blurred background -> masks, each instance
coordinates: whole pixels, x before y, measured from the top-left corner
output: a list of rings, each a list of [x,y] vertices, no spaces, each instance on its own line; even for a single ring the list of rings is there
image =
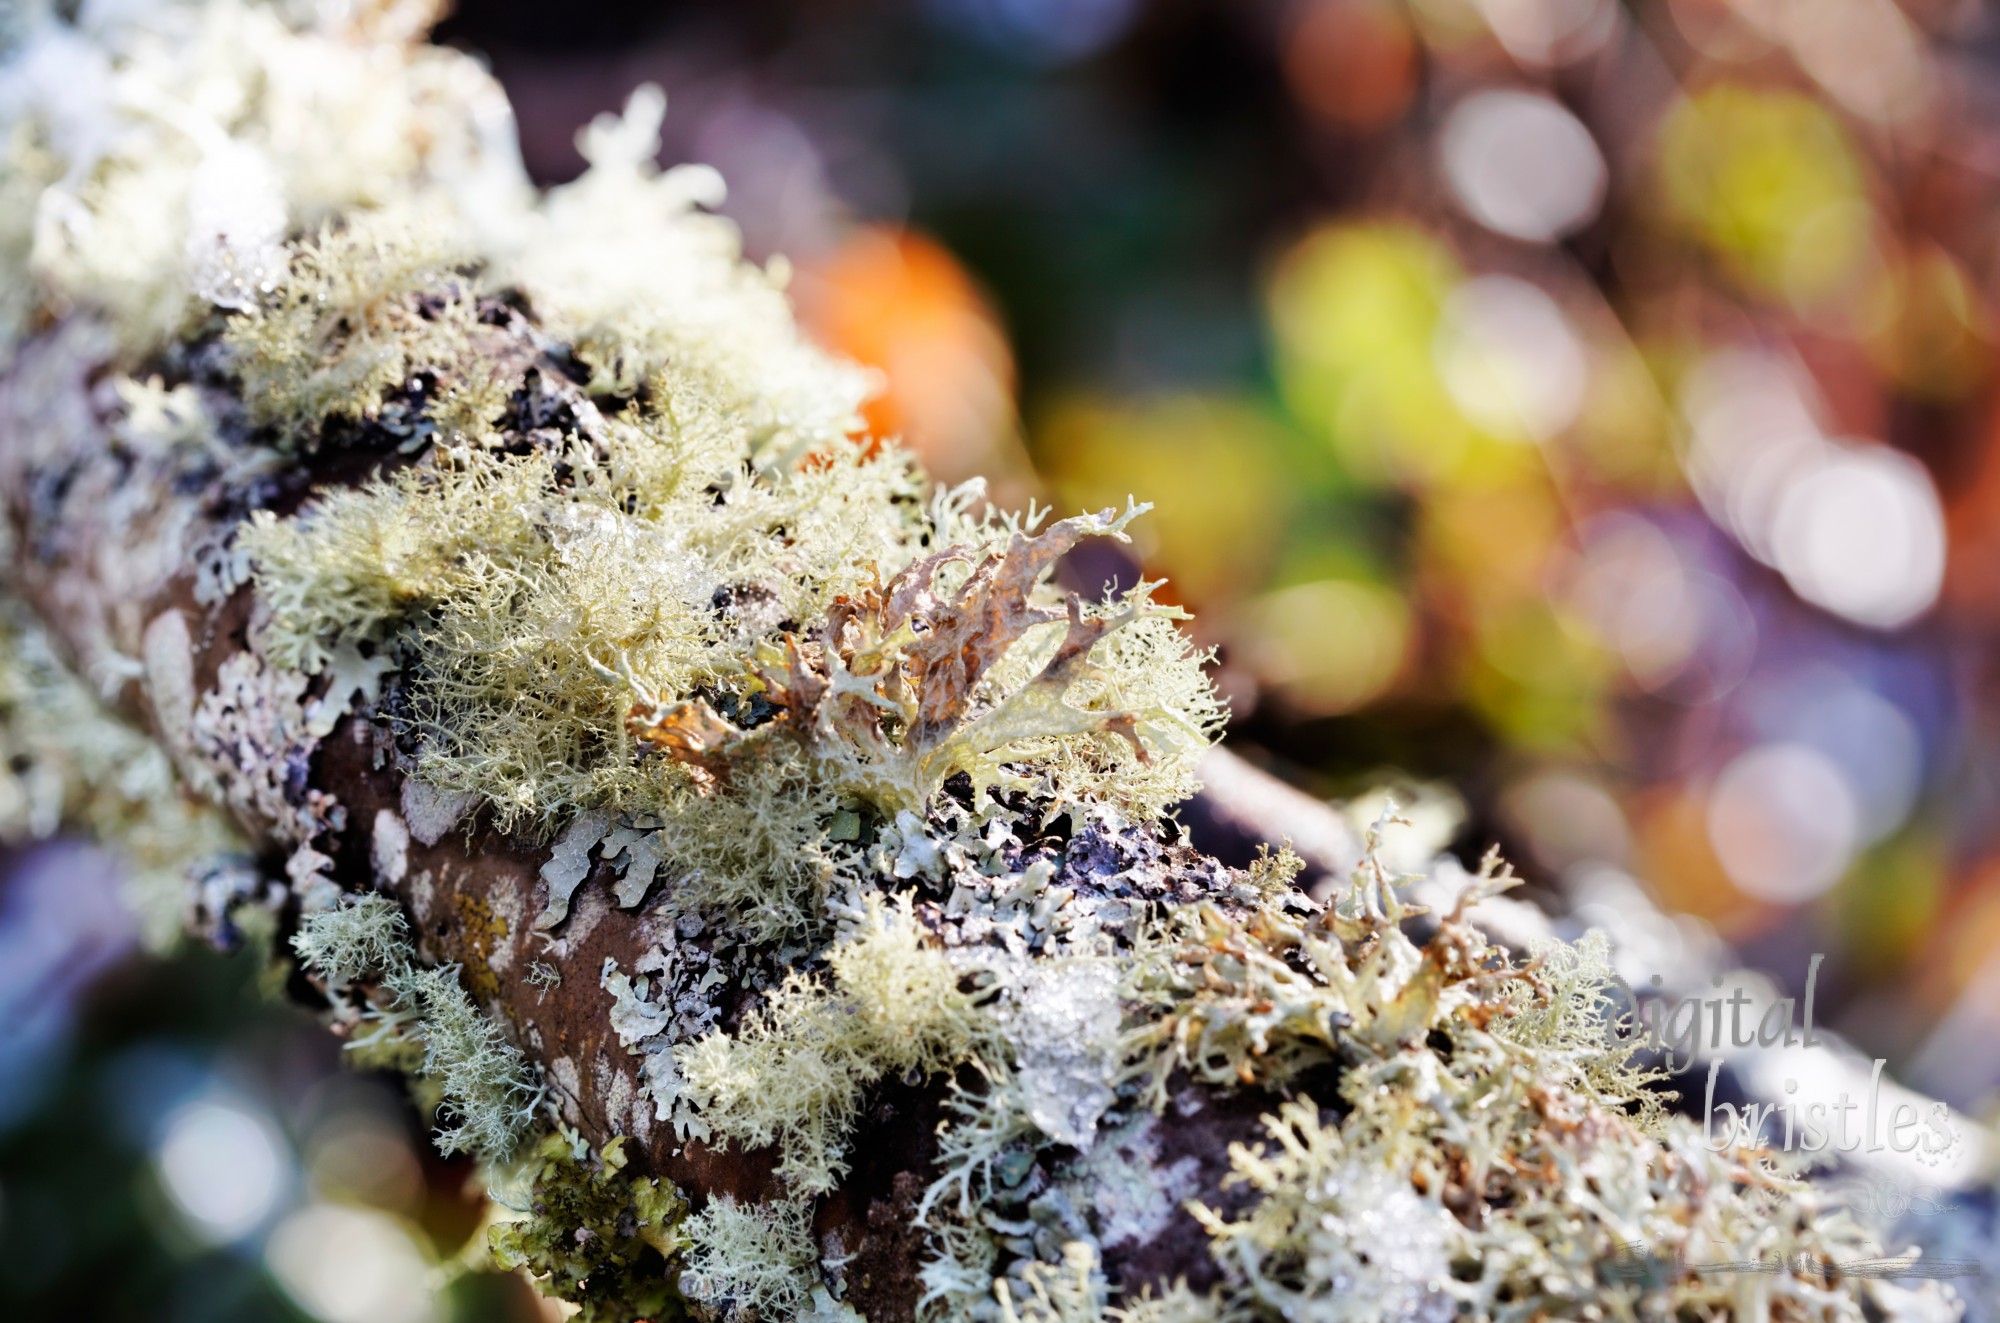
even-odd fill
[[[1973,0],[627,0],[463,0],[440,38],[485,54],[514,100],[529,170],[551,184],[581,170],[574,132],[646,80],[669,91],[666,158],[719,166],[751,255],[789,257],[802,317],[824,343],[883,372],[870,427],[905,440],[946,480],[988,475],[997,500],[1074,508],[1149,498],[1132,559],[1070,566],[1082,583],[1164,573],[1217,657],[1237,751],[1326,797],[1396,782],[1463,813],[1454,845],[1470,857],[1497,839],[1554,908],[1635,885],[1796,992],[1819,952],[1818,1014],[1909,1083],[1988,1121],[2000,1118],[2000,392],[2000,15]],[[223,955],[136,958],[102,857],[72,848],[16,856],[0,900],[0,1231],[36,1298],[99,1299],[114,1255],[135,1302],[78,1317],[416,1319],[536,1317],[513,1281],[455,1267],[481,1215],[462,1170],[434,1159],[399,1086],[336,1070],[336,1049],[308,1020],[257,998],[255,969]],[[310,1244],[344,1243],[381,1271],[327,1275]],[[222,1266],[241,1289],[227,1300],[182,1288]]]

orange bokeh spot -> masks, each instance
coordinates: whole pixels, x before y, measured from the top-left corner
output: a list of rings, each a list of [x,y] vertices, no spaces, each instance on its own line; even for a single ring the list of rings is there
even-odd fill
[[[796,292],[806,328],[827,348],[883,373],[883,389],[864,407],[869,433],[879,439],[899,438],[918,453],[933,473],[948,480],[975,474],[1012,437],[1014,372],[1011,352],[986,301],[972,279],[944,247],[924,236],[889,225],[855,229],[830,255],[803,268]]]
[[[1401,7],[1376,0],[1310,0],[1301,11],[1282,54],[1285,79],[1296,101],[1309,113],[1339,128],[1355,131],[1379,130],[1399,118],[1411,103],[1417,83],[1417,53],[1414,35]]]
[[[1709,919],[1726,937],[1739,938],[1753,933],[1775,918],[1773,909],[1742,893],[1730,880],[1716,856],[1708,834],[1705,786],[1665,785],[1643,792],[1626,805],[1635,827],[1642,874],[1664,909]]]

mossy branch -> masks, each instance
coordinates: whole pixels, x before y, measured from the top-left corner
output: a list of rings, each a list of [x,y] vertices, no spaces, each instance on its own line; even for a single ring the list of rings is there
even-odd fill
[[[1199,654],[1149,586],[1097,603],[1053,587],[1054,564],[1085,537],[1117,537],[1143,507],[1055,521],[985,509],[976,487],[934,494],[907,456],[858,433],[866,375],[813,349],[792,326],[781,269],[742,262],[712,171],[656,168],[661,97],[649,89],[584,132],[585,176],[538,198],[513,159],[503,98],[469,58],[411,42],[403,6],[358,4],[316,23],[240,0],[76,24],[51,10],[5,29],[0,222],[0,480],[12,584],[48,631],[0,681],[49,688],[60,649],[96,691],[67,690],[65,712],[112,707],[159,741],[120,797],[103,793],[132,737],[63,760],[45,722],[10,721],[42,819],[61,812],[183,852],[150,868],[220,936],[277,927],[358,1041],[406,1066],[440,1102],[440,1143],[481,1153],[528,1213],[493,1245],[595,1318],[1163,1322],[1300,1318],[1728,1315],[1740,1306],[1705,1282],[1611,1282],[1597,1268],[1633,1238],[1750,1258],[1848,1250],[1859,1237],[1794,1176],[1669,1121],[1624,1053],[1590,1046],[1603,1027],[1601,948],[1552,949],[1526,965],[1484,939],[1464,910],[1510,884],[1496,864],[1422,934],[1378,839],[1306,849],[1340,884],[1315,901],[1288,853],[1237,870],[1191,848],[1173,817],[1222,721]],[[1771,1285],[1787,1317],[1870,1318],[1893,1292],[1784,1272]],[[19,70],[72,58],[113,76],[120,95],[79,107]],[[268,68],[342,69],[310,97]]]

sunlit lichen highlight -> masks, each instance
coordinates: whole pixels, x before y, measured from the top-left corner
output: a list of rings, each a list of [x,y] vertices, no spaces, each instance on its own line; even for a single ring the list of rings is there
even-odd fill
[[[941,1071],[966,1060],[997,1034],[992,1018],[980,1013],[978,997],[961,990],[959,973],[914,918],[906,897],[900,905],[871,896],[864,901],[858,931],[828,952],[829,982],[793,974],[734,1036],[711,1034],[679,1050],[679,1065],[703,1118],[721,1134],[747,1147],[777,1146],[781,1154],[778,1174],[801,1193],[824,1193],[845,1168],[844,1148],[868,1086],[886,1076]]]

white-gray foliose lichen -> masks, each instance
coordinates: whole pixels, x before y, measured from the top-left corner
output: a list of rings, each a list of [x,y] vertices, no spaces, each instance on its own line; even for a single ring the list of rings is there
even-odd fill
[[[1759,1151],[1714,1151],[1605,1036],[1606,949],[1595,941],[1514,958],[1453,912],[1419,945],[1378,843],[1330,904],[1307,898],[1286,853],[1234,871],[1187,848],[1169,817],[1224,716],[1196,651],[1150,586],[1091,602],[1052,585],[1054,563],[1082,539],[1119,537],[1144,506],[1057,519],[987,509],[976,487],[936,492],[908,457],[859,433],[867,376],[808,346],[790,320],[782,269],[743,262],[712,171],[653,166],[664,99],[648,88],[584,131],[585,175],[538,196],[519,170],[506,101],[471,58],[421,44],[425,5],[145,1],[104,8],[29,3],[0,20],[0,469],[17,595],[0,620],[0,829],[27,834],[75,820],[121,842],[216,930],[252,912],[284,925],[354,1047],[412,1072],[449,1148],[475,1151],[520,1219],[496,1231],[492,1253],[597,1319],[1141,1321],[1953,1318],[1945,1286],[1826,1276],[1802,1263],[1881,1256],[1818,1188]],[[1630,1244],[1699,1261],[1785,1260],[1782,1271],[1712,1275],[1621,1273]],[[1512,884],[1490,861],[1464,906]],[[499,879],[525,858],[533,909]]]

